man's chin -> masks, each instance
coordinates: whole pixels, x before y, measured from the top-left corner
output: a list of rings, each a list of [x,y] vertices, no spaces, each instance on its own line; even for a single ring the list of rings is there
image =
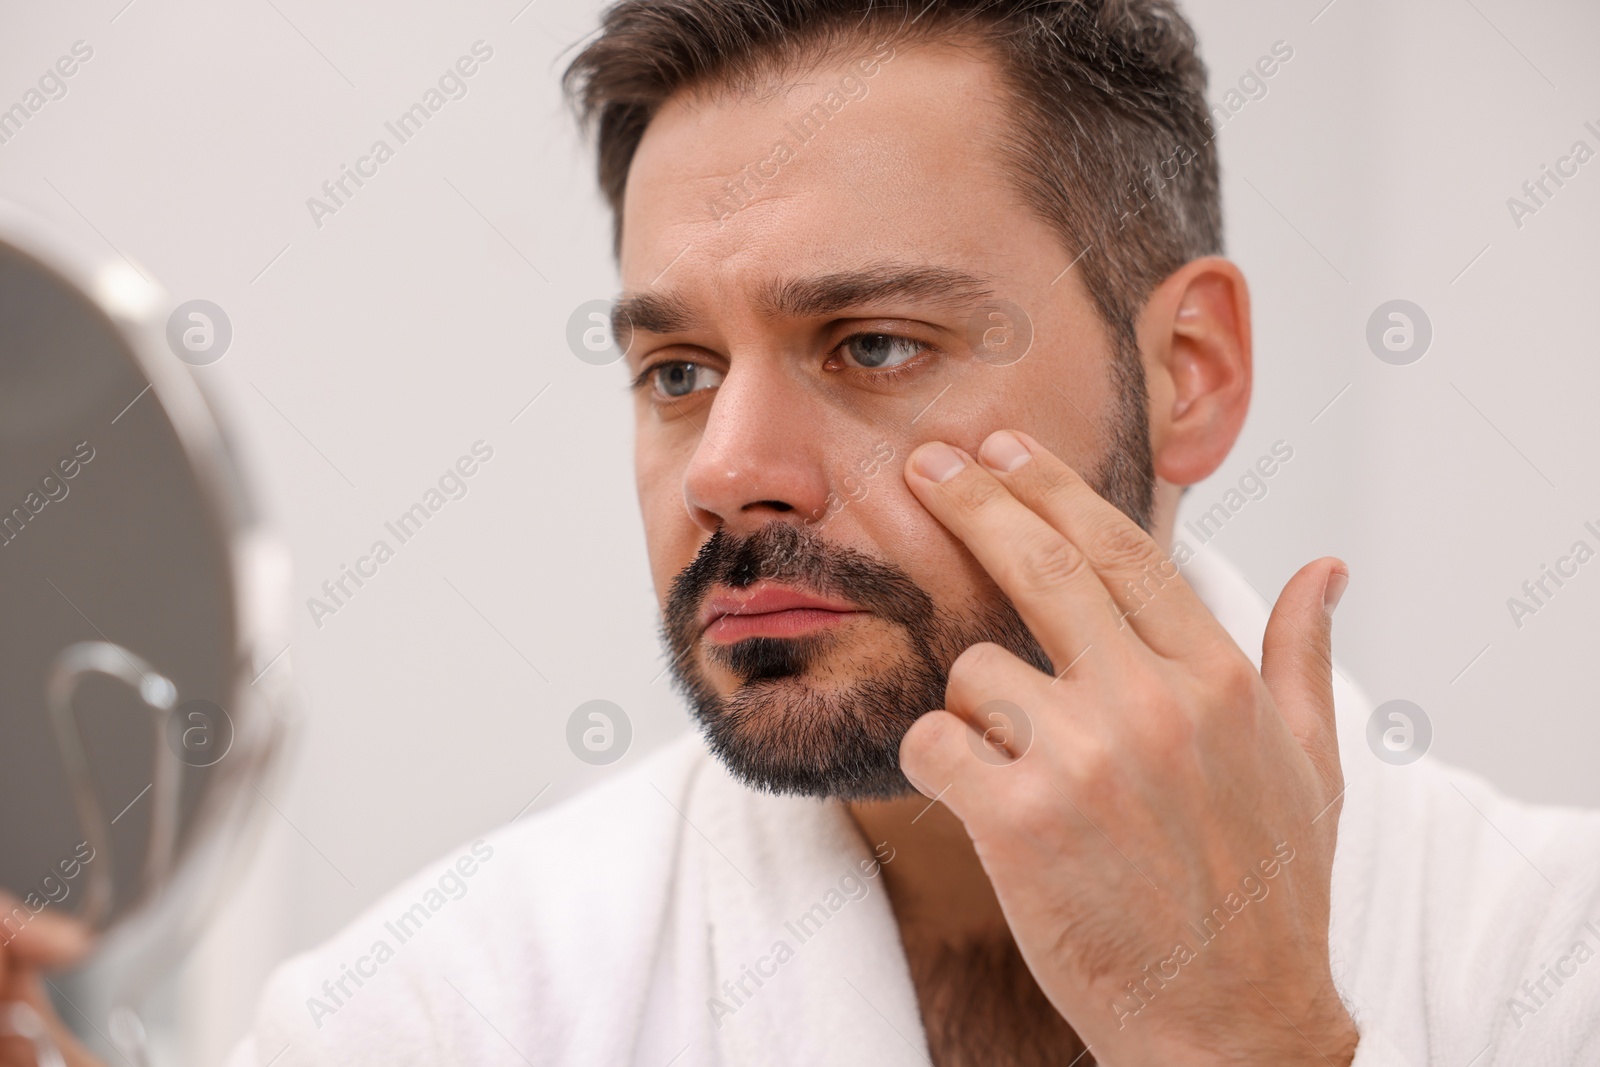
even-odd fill
[[[736,780],[758,791],[852,801],[893,799],[915,792],[899,767],[899,745],[909,727],[927,708],[900,685],[886,684],[881,680],[858,680],[842,687],[820,688],[803,674],[752,679],[741,684],[725,697],[692,700],[694,712],[709,746]]]

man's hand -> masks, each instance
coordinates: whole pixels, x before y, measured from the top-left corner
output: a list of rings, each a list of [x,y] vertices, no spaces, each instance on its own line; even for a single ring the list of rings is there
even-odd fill
[[[104,1067],[72,1035],[55,1013],[43,984],[42,971],[69,965],[83,956],[90,946],[90,936],[82,924],[69,917],[52,913],[48,907],[35,914],[24,904],[0,890],[0,917],[9,921],[0,924],[0,1067],[30,1067],[43,1062],[35,1055],[34,1030],[41,1027],[60,1052],[67,1067]]]
[[[1330,877],[1343,783],[1335,736],[1331,679],[1331,607],[1348,578],[1343,563],[1328,557],[1305,566],[1287,584],[1268,621],[1260,674],[1148,535],[1090,488],[1078,474],[1025,435],[1001,431],[986,439],[978,461],[942,443],[925,444],[909,458],[906,481],[927,509],[961,540],[1010,599],[1059,672],[1053,679],[993,643],[969,647],[951,667],[945,708],[922,716],[901,743],[901,765],[916,787],[946,804],[965,824],[1028,966],[1048,997],[1104,1064],[1349,1064],[1358,1034],[1331,980],[1328,942]]]

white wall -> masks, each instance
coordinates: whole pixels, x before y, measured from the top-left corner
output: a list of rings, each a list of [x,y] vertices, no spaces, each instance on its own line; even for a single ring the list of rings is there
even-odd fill
[[[330,933],[405,873],[525,808],[549,806],[602,776],[568,753],[565,720],[578,703],[602,696],[626,708],[636,731],[624,768],[686,724],[664,678],[631,480],[629,413],[620,369],[584,365],[565,346],[566,319],[578,303],[614,292],[608,224],[555,85],[563,51],[594,27],[595,3],[350,3],[97,0],[93,4],[0,6],[0,106],[7,106],[77,40],[95,55],[0,153],[0,193],[138,260],[179,298],[205,297],[226,308],[236,332],[231,352],[201,373],[223,396],[262,493],[294,555],[300,600],[352,561],[479,438],[495,449],[463,500],[453,502],[320,629],[301,606],[291,658],[306,698],[299,750],[251,876],[170,992],[183,1006],[182,1063],[214,1063],[242,1030],[267,967]],[[1213,75],[1213,100],[1281,39],[1295,54],[1221,133],[1230,249],[1255,286],[1256,406],[1233,458],[1189,502],[1207,507],[1278,439],[1295,455],[1213,542],[1271,596],[1304,560],[1337,552],[1353,570],[1336,638],[1347,671],[1378,700],[1408,697],[1432,718],[1435,757],[1476,768],[1520,796],[1600,804],[1592,659],[1600,599],[1600,562],[1588,566],[1518,630],[1505,601],[1600,519],[1591,400],[1600,390],[1592,326],[1600,162],[1590,164],[1519,230],[1505,200],[1581,137],[1600,150],[1600,80],[1591,54],[1600,11],[1586,2],[1210,0],[1190,4]],[[455,99],[319,229],[305,204],[479,39],[494,51]],[[1363,340],[1369,313],[1394,297],[1421,304],[1434,324],[1432,349],[1411,367],[1380,363]]]

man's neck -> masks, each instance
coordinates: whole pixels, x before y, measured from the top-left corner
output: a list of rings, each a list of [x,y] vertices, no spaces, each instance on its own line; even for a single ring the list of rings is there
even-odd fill
[[[961,822],[943,805],[917,795],[890,801],[854,802],[848,806],[870,849],[886,855],[880,844],[886,842],[894,858],[883,866],[883,874],[903,940],[908,948],[931,943],[957,944],[977,939],[1009,937],[1009,932],[988,877]]]
[[[935,1067],[1040,1067],[1070,1063],[1078,1067],[1094,1067],[1080,1039],[1040,990],[1014,942],[990,882],[962,823],[944,806],[917,796],[897,801],[851,804],[851,811],[872,852],[885,861],[881,869],[899,929],[923,1021],[929,1054]]]

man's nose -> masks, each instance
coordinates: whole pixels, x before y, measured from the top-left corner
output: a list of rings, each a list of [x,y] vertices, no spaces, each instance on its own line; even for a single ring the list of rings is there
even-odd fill
[[[779,366],[747,366],[730,368],[711,403],[703,434],[684,475],[685,506],[696,523],[709,532],[725,526],[733,534],[748,534],[775,519],[801,524],[825,515],[829,490],[826,462],[827,449],[815,400]]]

